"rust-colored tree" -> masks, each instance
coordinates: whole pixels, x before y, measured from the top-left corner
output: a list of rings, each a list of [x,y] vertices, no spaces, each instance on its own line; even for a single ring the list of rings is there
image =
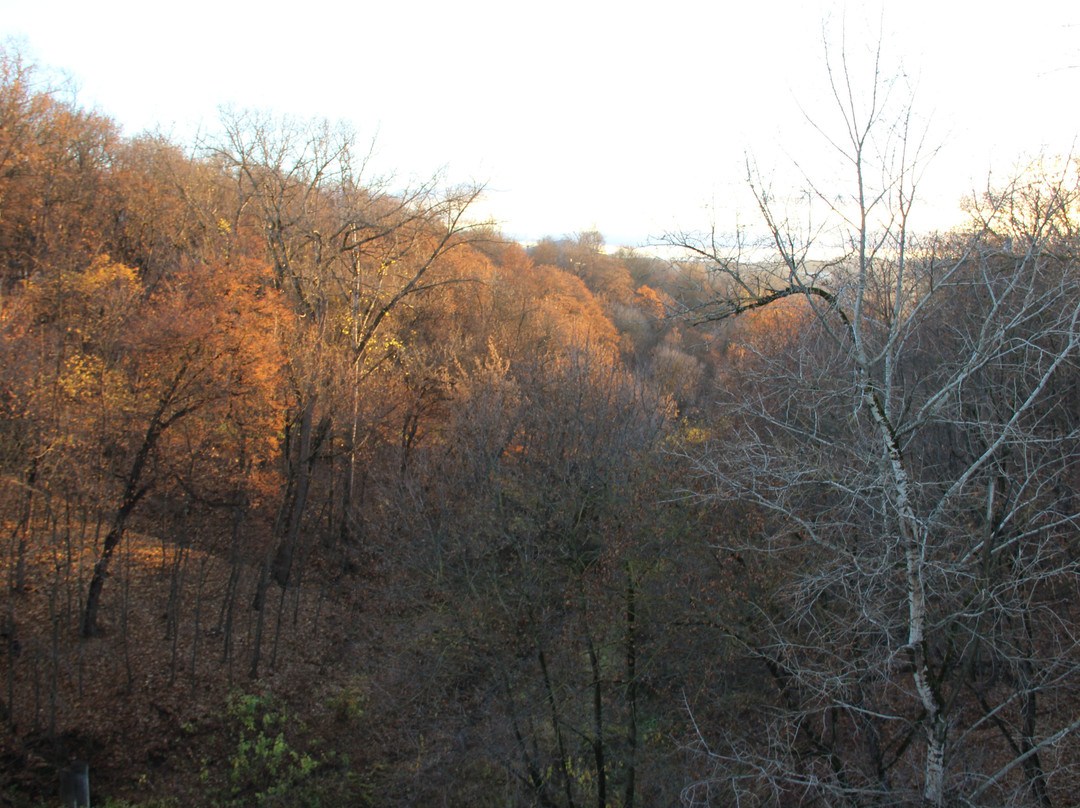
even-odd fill
[[[273,391],[280,365],[278,332],[286,323],[276,295],[255,273],[238,271],[236,267],[195,267],[159,286],[149,298],[139,300],[142,290],[130,269],[102,262],[98,271],[119,277],[135,298],[136,310],[125,312],[124,327],[107,353],[98,345],[87,345],[75,361],[91,363],[111,379],[94,405],[103,414],[100,423],[107,433],[98,437],[110,444],[111,464],[119,484],[113,513],[90,579],[80,627],[84,637],[98,633],[101,598],[110,563],[136,506],[161,479],[168,464],[169,438],[184,421],[199,421],[202,455],[209,461],[221,453],[235,451],[235,427],[251,428],[246,451],[264,455],[267,450],[267,430],[276,402]],[[230,461],[221,459],[216,464],[218,473]]]

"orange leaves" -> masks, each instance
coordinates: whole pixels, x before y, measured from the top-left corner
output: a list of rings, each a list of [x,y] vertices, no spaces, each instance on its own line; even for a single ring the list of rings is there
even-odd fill
[[[806,297],[792,296],[773,302],[768,306],[744,313],[734,325],[730,337],[733,343],[732,358],[743,359],[756,354],[773,355],[782,354],[793,346],[815,315]]]
[[[234,459],[268,458],[275,450],[282,403],[279,394],[283,360],[281,332],[291,318],[278,293],[262,284],[266,271],[257,264],[240,262],[228,267],[197,267],[172,280],[150,301],[129,358],[144,412],[160,403],[164,394],[173,395],[172,412],[183,413],[185,452],[192,452],[211,475],[229,474]]]
[[[592,294],[581,279],[554,266],[544,265],[525,272],[519,272],[514,279],[518,292],[528,304],[526,309],[541,342],[552,347],[559,345],[567,347],[586,343],[614,350],[618,342],[617,331],[598,300]]]
[[[87,262],[99,243],[106,223],[106,207],[100,204],[102,184],[116,130],[111,121],[94,113],[83,111],[66,101],[49,77],[0,45],[0,284],[7,287],[61,264],[69,266]]]
[[[281,333],[292,317],[280,302],[280,295],[267,287],[265,266],[241,260],[220,266],[193,265],[158,280],[152,291],[146,288],[136,270],[101,254],[84,269],[65,268],[24,283],[7,332],[29,348],[10,363],[8,384],[12,412],[20,413],[25,434],[36,436],[32,454],[65,469],[76,459],[86,478],[78,484],[89,485],[96,469],[102,475],[97,483],[110,485],[151,433],[157,469],[187,467],[185,474],[201,476],[218,488],[231,476],[234,485],[254,460],[267,461],[276,452],[280,421]]]
[[[663,317],[665,313],[665,304],[658,293],[652,288],[646,285],[641,285],[636,292],[636,303],[652,316],[658,319]]]

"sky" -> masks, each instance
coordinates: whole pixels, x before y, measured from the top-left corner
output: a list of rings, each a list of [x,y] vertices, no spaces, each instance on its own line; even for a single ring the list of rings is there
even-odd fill
[[[881,42],[881,73],[908,94],[927,150],[939,149],[923,175],[923,227],[946,226],[961,197],[1033,156],[1073,151],[1080,128],[1080,5],[1052,0],[1030,5],[945,0],[889,2],[674,0],[552,0],[530,4],[509,0],[300,2],[207,0],[150,3],[121,0],[0,0],[0,34],[38,64],[66,72],[79,86],[78,101],[115,118],[129,135],[156,128],[184,142],[213,129],[223,105],[350,123],[365,143],[373,139],[378,169],[404,178],[442,175],[448,183],[479,182],[488,189],[478,214],[495,218],[508,236],[526,240],[598,229],[611,246],[644,244],[671,230],[729,229],[753,214],[745,183],[748,156],[773,186],[797,191],[807,182],[841,181],[823,134],[838,133],[824,54],[848,53],[855,82],[864,90],[874,75],[866,56]]]

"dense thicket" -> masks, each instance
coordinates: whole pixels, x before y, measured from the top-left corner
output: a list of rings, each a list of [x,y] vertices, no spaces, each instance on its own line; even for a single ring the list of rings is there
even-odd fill
[[[470,215],[479,190],[371,175],[356,134],[343,127],[233,111],[198,145],[122,135],[107,117],[86,112],[47,74],[8,51],[0,54],[0,447],[4,585],[1,658],[2,804],[37,805],[71,757],[87,759],[97,794],[162,805],[462,805],[613,806],[693,804],[814,805],[1067,804],[1077,781],[1077,504],[1080,423],[1076,163],[1044,166],[973,201],[969,228],[917,239],[904,224],[913,193],[905,166],[879,189],[856,188],[861,218],[835,202],[850,250],[818,262],[759,194],[777,258],[744,261],[740,246],[680,237],[692,259],[670,263],[625,250],[610,253],[596,232],[520,246]],[[851,164],[869,168],[871,152],[856,138]],[[877,132],[877,113],[849,130]]]

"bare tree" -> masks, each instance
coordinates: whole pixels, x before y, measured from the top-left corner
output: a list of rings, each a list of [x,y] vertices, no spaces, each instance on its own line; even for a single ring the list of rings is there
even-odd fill
[[[754,620],[724,628],[770,674],[776,694],[760,738],[702,731],[701,744],[717,763],[716,780],[688,792],[688,800],[725,786],[773,804],[1050,804],[1077,784],[1065,746],[1079,722],[1080,708],[1066,693],[1080,671],[1080,647],[1062,615],[1076,608],[1075,534],[1080,518],[1075,493],[1080,456],[1076,395],[1080,350],[1080,273],[1075,262],[1078,179],[1074,162],[1014,182],[973,201],[974,227],[963,237],[916,238],[909,225],[926,153],[912,126],[911,101],[898,99],[899,84],[883,80],[879,49],[872,54],[868,86],[861,90],[845,47],[827,73],[839,118],[836,137],[819,127],[848,172],[849,191],[839,194],[811,180],[796,227],[752,167],[747,171],[774,257],[750,262],[741,243],[675,234],[669,241],[710,263],[720,282],[718,297],[692,315],[701,321],[722,320],[782,304],[793,335],[780,346],[744,338],[712,443],[684,450],[699,470],[699,496],[754,505],[765,517],[762,534],[730,551],[770,553],[783,582]],[[1043,760],[1052,756],[1058,771],[1051,783]]]

